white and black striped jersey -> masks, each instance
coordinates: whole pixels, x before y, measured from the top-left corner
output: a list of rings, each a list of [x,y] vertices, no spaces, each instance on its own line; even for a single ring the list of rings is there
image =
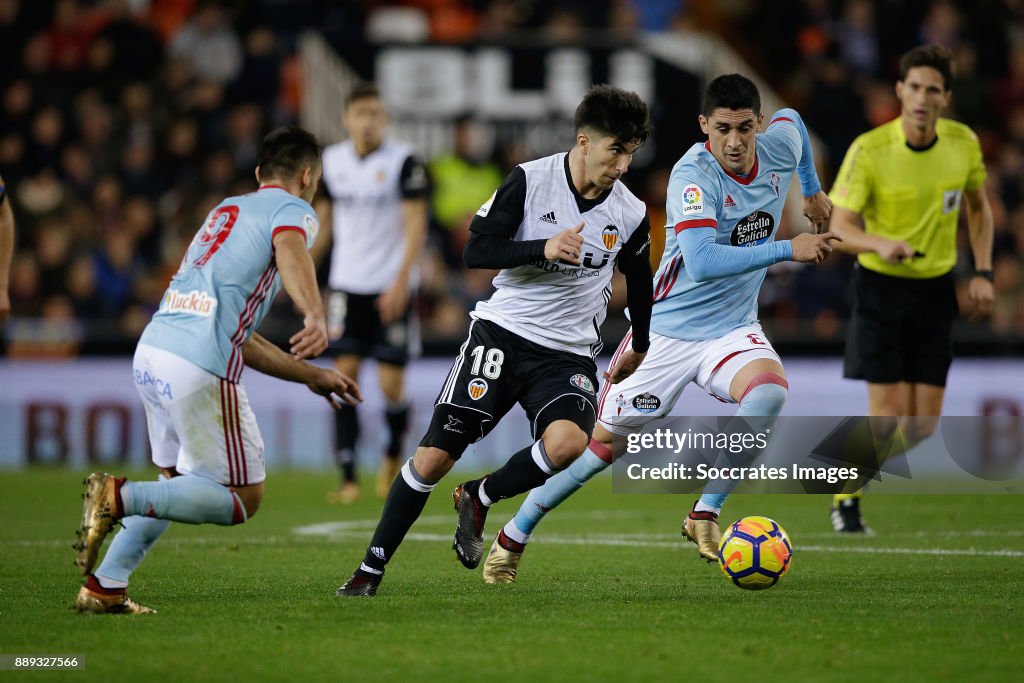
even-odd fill
[[[533,262],[501,270],[493,281],[496,291],[488,300],[478,303],[470,317],[491,321],[529,340],[547,347],[593,357],[600,351],[602,344],[600,330],[611,296],[613,270],[620,255],[646,255],[649,238],[649,225],[645,205],[619,181],[595,199],[584,199],[573,185],[566,152],[522,164],[515,168],[496,192],[479,210],[471,225],[473,233],[505,237],[517,242],[549,239],[564,230],[584,222],[581,265],[545,260],[542,255]]]
[[[361,294],[381,293],[389,288],[399,272],[404,255],[406,234],[402,219],[401,206],[403,200],[426,197],[428,182],[425,166],[417,157],[412,147],[401,142],[385,140],[381,146],[364,157],[358,157],[351,139],[325,148],[322,159],[324,185],[332,202],[333,240],[329,284],[332,289]],[[410,284],[415,286],[415,272],[410,277]]]

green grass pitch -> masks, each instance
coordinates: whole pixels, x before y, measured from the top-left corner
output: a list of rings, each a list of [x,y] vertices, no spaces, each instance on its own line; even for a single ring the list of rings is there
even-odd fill
[[[57,470],[0,472],[0,654],[85,654],[85,672],[0,672],[2,680],[195,681],[586,681],[1005,681],[1015,679],[1024,650],[1024,496],[868,496],[864,507],[875,537],[845,538],[831,533],[824,496],[734,496],[727,505],[723,522],[753,513],[773,517],[788,530],[795,547],[793,569],[776,588],[758,593],[737,589],[678,537],[679,522],[692,500],[680,496],[613,496],[609,478],[598,478],[544,522],[524,558],[517,585],[489,586],[459,565],[448,545],[455,519],[448,492],[458,479],[443,482],[397,555],[376,599],[338,599],[333,592],[358,564],[382,505],[369,491],[354,507],[331,507],[323,501],[333,475],[272,471],[263,508],[251,522],[238,528],[172,526],[133,578],[130,595],[160,612],[148,617],[81,616],[71,607],[79,583],[70,546],[80,513],[80,474]],[[505,501],[492,510],[487,531],[490,536],[515,511],[517,501]]]

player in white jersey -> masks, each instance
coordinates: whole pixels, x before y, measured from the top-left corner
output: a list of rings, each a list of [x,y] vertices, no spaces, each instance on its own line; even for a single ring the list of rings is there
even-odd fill
[[[321,354],[327,345],[326,322],[309,251],[319,225],[310,203],[320,175],[320,149],[314,136],[299,127],[277,129],[264,139],[256,172],[259,190],[248,195],[228,198],[215,207],[192,242],[155,315],[142,334],[133,363],[134,380],[145,407],[153,461],[163,472],[158,482],[132,482],[103,473],[93,473],[87,478],[82,522],[76,545],[76,565],[87,578],[75,601],[82,612],[136,614],[154,611],[127,598],[128,578],[171,521],[228,525],[241,524],[257,512],[263,496],[265,475],[262,440],[240,379],[244,365],[282,379],[302,383],[337,407],[340,399],[349,402],[360,400],[357,384],[336,370],[317,367],[303,360]],[[304,317],[303,328],[290,338],[290,355],[255,332],[282,284]],[[123,525],[94,574],[93,568],[104,540],[117,522]]]
[[[802,234],[789,241],[774,241],[787,191],[794,172],[798,174],[804,198],[804,213],[818,230],[827,220],[832,206],[818,183],[806,130],[797,112],[788,108],[775,113],[764,134],[758,133],[763,120],[757,88],[748,78],[734,74],[715,78],[707,86],[699,122],[708,140],[689,149],[671,171],[667,196],[667,243],[655,279],[650,352],[638,371],[618,385],[604,384],[599,399],[599,422],[587,452],[568,469],[529,494],[515,517],[498,533],[483,568],[486,583],[513,582],[530,535],[542,517],[625,451],[626,438],[652,419],[669,414],[686,386],[692,382],[721,401],[740,404],[736,414],[745,427],[765,429],[780,414],[789,389],[780,359],[764,335],[757,319],[756,297],[768,266],[784,260],[818,263],[830,253],[833,234]],[[700,556],[714,561],[720,536],[717,517],[727,492],[711,484],[684,520],[683,534],[698,545]],[[629,343],[629,334],[612,359],[613,366]]]
[[[362,359],[370,356],[377,360],[380,386],[387,403],[385,414],[389,438],[377,477],[377,494],[384,498],[400,467],[399,459],[409,420],[409,407],[403,391],[405,363],[420,346],[411,304],[418,281],[417,268],[426,234],[427,218],[427,171],[411,146],[383,137],[388,118],[376,86],[362,83],[353,88],[346,101],[342,121],[349,139],[326,148],[323,155],[323,185],[330,200],[320,213],[330,220],[314,248],[314,257],[333,240],[330,266],[328,308],[329,351],[335,355],[337,368],[346,375],[357,379]],[[355,406],[345,406],[335,413],[335,457],[343,478],[337,490],[328,493],[328,501],[348,504],[360,496],[355,469],[355,454],[360,425]]]
[[[423,508],[431,491],[470,444],[484,437],[517,402],[526,410],[536,442],[511,456],[506,464],[485,478],[460,484],[453,493],[458,520],[453,547],[465,567],[477,567],[483,552],[483,527],[489,505],[536,487],[583,453],[596,421],[597,369],[593,357],[601,347],[600,328],[611,293],[612,269],[617,265],[627,278],[627,297],[633,321],[633,341],[605,376],[615,383],[633,374],[647,352],[652,290],[648,252],[649,224],[644,205],[617,180],[628,170],[633,154],[649,135],[648,108],[636,94],[600,85],[589,91],[575,112],[576,142],[571,151],[519,165],[474,217],[464,255],[468,267],[501,268],[494,281],[497,292],[472,313],[469,334],[437,398],[432,421],[413,458],[404,465],[389,494],[380,521],[358,570],[337,592],[342,596],[375,595],[387,564]]]

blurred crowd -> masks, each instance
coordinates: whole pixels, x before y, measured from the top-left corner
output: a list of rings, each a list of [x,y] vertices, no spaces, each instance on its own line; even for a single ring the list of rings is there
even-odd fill
[[[713,30],[727,39],[803,116],[824,143],[823,184],[827,187],[852,138],[898,113],[892,87],[898,54],[919,42],[936,41],[954,48],[957,58],[953,116],[971,125],[981,136],[989,169],[989,190],[996,212],[996,303],[993,318],[971,329],[982,336],[1020,337],[1024,330],[1024,12],[1015,0],[907,2],[875,0],[697,3],[680,0],[639,0],[540,2],[536,0],[369,0],[341,2],[322,0],[0,0],[0,61],[5,67],[0,106],[0,168],[17,216],[18,240],[10,281],[13,318],[6,328],[7,352],[16,355],[128,348],[152,313],[187,244],[212,206],[226,196],[254,190],[253,168],[262,135],[276,126],[297,121],[302,104],[302,67],[296,52],[297,35],[312,26],[336,45],[358,46],[373,40],[490,41],[528,34],[559,41],[630,38],[640,31]],[[473,139],[473,120],[458,121],[453,149],[429,161],[433,185],[431,246],[425,261],[421,312],[427,339],[462,338],[467,308],[489,293],[489,274],[463,270],[460,256],[467,220],[518,159],[508,149],[481,154]],[[821,268],[774,267],[761,298],[766,321],[775,331],[836,341],[848,311],[849,258],[834,258]],[[663,212],[667,168],[645,168],[626,180],[650,205],[653,225]],[[960,259],[966,275],[971,259]]]

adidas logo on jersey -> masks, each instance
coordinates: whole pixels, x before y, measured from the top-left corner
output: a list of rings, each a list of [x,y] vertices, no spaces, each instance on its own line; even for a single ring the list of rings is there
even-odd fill
[[[731,195],[727,195],[724,202],[724,208],[733,208],[736,206],[736,202],[734,200]]]
[[[541,216],[539,220],[545,222],[553,224],[557,224],[557,220],[555,216],[555,212],[551,211]]]

